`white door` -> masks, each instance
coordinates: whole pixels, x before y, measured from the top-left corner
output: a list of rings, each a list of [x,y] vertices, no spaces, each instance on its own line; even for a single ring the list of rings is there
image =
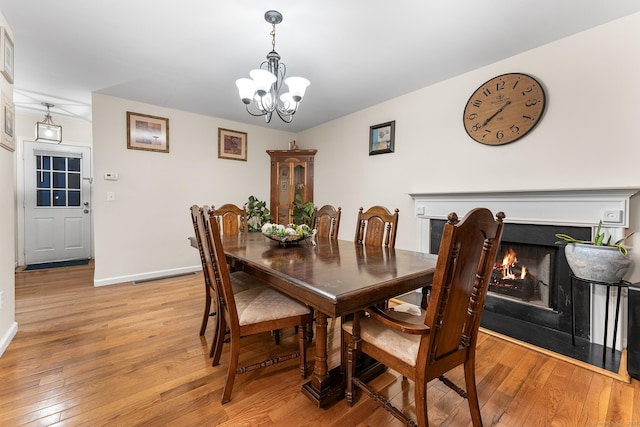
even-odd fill
[[[26,265],[31,264],[87,258],[91,258],[91,217],[90,213],[91,175],[91,152],[89,147],[57,145],[34,142],[25,142],[24,161],[25,260]]]

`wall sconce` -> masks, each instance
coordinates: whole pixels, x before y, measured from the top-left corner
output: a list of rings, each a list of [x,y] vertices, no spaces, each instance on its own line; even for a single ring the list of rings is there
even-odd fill
[[[55,105],[53,104],[44,102],[41,104],[47,108],[47,112],[43,121],[41,122],[37,122],[35,128],[36,136],[35,140],[39,141],[61,143],[62,139],[62,127],[53,123],[50,113],[49,109]]]

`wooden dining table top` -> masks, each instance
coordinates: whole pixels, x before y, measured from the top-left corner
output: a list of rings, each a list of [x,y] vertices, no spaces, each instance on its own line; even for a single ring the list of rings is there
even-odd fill
[[[264,280],[274,287],[332,317],[338,317],[416,289],[431,283],[438,255],[399,249],[394,249],[358,244],[351,241],[337,240],[308,239],[295,245],[283,246],[257,232],[222,236],[223,247],[230,265],[248,272]]]

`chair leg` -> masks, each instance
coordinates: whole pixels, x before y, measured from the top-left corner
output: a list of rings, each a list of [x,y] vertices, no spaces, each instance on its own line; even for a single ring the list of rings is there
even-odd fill
[[[213,334],[209,357],[211,358],[215,355],[216,350],[220,344],[219,341],[224,341],[225,333],[221,333],[220,320],[220,316],[216,316],[213,320],[215,329]]]
[[[217,326],[216,331],[217,333],[212,343],[212,347],[210,356],[212,357],[212,366],[216,366],[219,365],[227,326],[226,322],[223,316],[216,316],[217,320]]]
[[[465,362],[464,367],[465,381],[468,403],[471,415],[472,423],[474,427],[482,427],[482,420],[480,411],[477,391],[475,379],[475,357],[471,357]]]
[[[312,343],[314,334],[313,330],[314,330],[313,326],[314,314],[314,309],[312,308],[310,308],[311,312],[311,324],[307,325],[307,339],[308,343]]]
[[[298,329],[298,335],[300,358],[300,368],[301,378],[304,379],[306,378],[308,373],[306,359],[307,355],[306,352],[307,346],[306,325],[300,325]]]
[[[231,395],[237,371],[238,365],[240,345],[239,340],[231,338],[230,348],[231,346],[229,361],[229,365],[221,402],[224,404],[231,400]]]
[[[420,426],[429,426],[428,416],[426,392],[427,388],[426,383],[427,382],[417,379],[414,383],[415,390],[414,394],[416,415],[417,423]]]
[[[204,335],[207,327],[209,317],[211,316],[210,310],[211,306],[211,297],[207,292],[205,303],[205,307],[202,321],[200,330],[199,335],[202,336]]]
[[[345,395],[348,406],[353,406],[355,399],[355,391],[353,383],[353,378],[355,373],[356,365],[356,360],[358,351],[357,346],[357,341],[359,338],[352,335],[347,338],[350,338],[347,349],[346,380],[346,388]],[[343,345],[347,344],[346,340],[343,341]]]

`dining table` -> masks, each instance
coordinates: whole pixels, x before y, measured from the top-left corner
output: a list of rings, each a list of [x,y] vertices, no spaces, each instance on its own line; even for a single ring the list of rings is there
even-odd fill
[[[368,245],[342,240],[313,238],[292,244],[285,244],[270,239],[259,232],[222,235],[222,242],[227,261],[233,269],[242,270],[255,276],[281,292],[313,308],[315,319],[315,355],[313,372],[309,382],[302,385],[302,392],[319,407],[326,407],[343,397],[345,381],[344,370],[339,366],[329,371],[327,354],[328,318],[339,318],[373,305],[384,303],[392,298],[423,287],[431,283],[436,265],[437,255],[407,250]],[[371,375],[377,375],[378,371],[371,369]]]

